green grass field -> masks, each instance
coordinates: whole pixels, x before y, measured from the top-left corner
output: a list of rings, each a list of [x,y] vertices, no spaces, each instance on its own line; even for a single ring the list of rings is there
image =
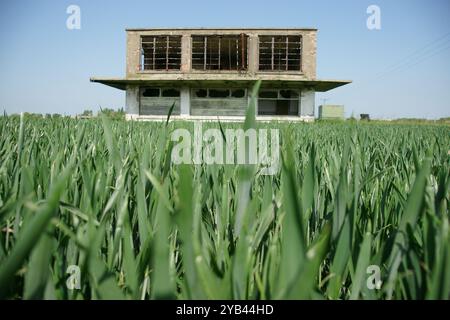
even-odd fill
[[[207,165],[175,165],[170,162],[170,133],[174,127],[192,127],[190,123],[166,123],[110,121],[106,118],[86,120],[25,118],[22,124],[18,117],[0,117],[0,298],[13,299],[280,299],[450,299],[450,240],[449,226],[450,126],[432,125],[362,123],[256,124],[249,118],[246,125],[280,129],[282,164],[279,174],[271,176],[259,175],[257,166]],[[79,267],[79,289],[68,289],[67,282],[72,276],[69,265]],[[375,287],[378,267],[381,285]],[[222,124],[223,127],[236,127],[240,124]]]

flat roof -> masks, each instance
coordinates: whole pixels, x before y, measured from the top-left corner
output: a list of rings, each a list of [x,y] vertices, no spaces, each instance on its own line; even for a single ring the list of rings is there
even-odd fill
[[[155,79],[151,80],[147,79],[123,78],[114,78],[92,77],[90,81],[110,86],[121,90],[125,90],[127,85],[156,86],[163,86],[171,85],[180,86],[183,84],[189,84],[200,87],[202,86],[221,85],[225,86],[230,85],[250,85],[259,79],[258,78],[246,79],[234,79],[236,78],[214,80],[198,79]],[[325,92],[350,83],[353,81],[347,80],[336,80],[326,79],[304,80],[300,79],[290,80],[286,79],[282,80],[278,80],[262,79],[261,87],[283,87],[287,88],[312,87],[318,92]]]
[[[263,27],[259,28],[253,27],[221,27],[217,28],[207,27],[195,27],[197,28],[189,27],[177,27],[173,28],[161,27],[156,27],[154,28],[126,28],[125,31],[190,31],[213,30],[218,30],[216,31],[225,30],[223,31],[232,30],[234,31],[239,30],[254,30],[254,31],[258,30],[271,31],[271,30],[276,31],[280,31],[284,30],[289,31],[317,31],[317,28],[312,28],[306,27],[302,28],[294,27]]]

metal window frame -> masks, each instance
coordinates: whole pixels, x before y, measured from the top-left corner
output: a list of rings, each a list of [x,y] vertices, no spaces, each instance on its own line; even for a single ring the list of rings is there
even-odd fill
[[[258,44],[257,48],[258,54],[257,58],[258,62],[258,72],[271,72],[269,73],[279,72],[286,73],[290,72],[303,73],[303,34],[258,34]],[[299,54],[298,59],[299,69],[289,69],[289,37],[300,37],[298,42],[299,46]],[[281,37],[286,38],[281,42],[286,42],[285,49],[285,58],[281,60],[285,60],[284,69],[280,68],[276,69],[275,66],[276,65],[275,58],[275,37]],[[268,54],[261,51],[261,38],[271,38],[271,47],[270,60],[271,68],[261,68],[261,56]],[[266,50],[267,48],[262,47]],[[266,41],[263,42],[266,43]]]
[[[233,34],[190,34],[191,42],[190,48],[191,50],[190,54],[191,60],[191,70],[194,72],[247,72],[249,68],[250,37],[247,33]],[[230,69],[221,69],[221,54],[222,42],[220,39],[228,37],[235,38],[236,44],[234,47],[236,50],[236,68],[231,69],[231,59],[229,62]],[[211,60],[211,57],[208,57],[210,55],[208,51],[208,38],[219,38],[217,56],[218,61],[216,65],[219,69],[208,69],[208,58]],[[198,58],[198,60],[203,60],[203,68],[199,68],[200,63],[194,63],[195,58],[194,55],[199,55],[199,52],[194,52],[194,37],[203,37],[203,47],[202,58]],[[229,46],[229,55],[231,58],[231,46]],[[245,45],[241,44],[245,41]]]
[[[140,51],[141,53],[139,71],[142,72],[150,72],[157,71],[159,72],[164,71],[168,72],[179,71],[181,70],[182,62],[182,35],[160,34],[156,35],[140,35]],[[165,39],[164,43],[165,49],[165,68],[156,68],[156,52],[157,38]],[[143,45],[143,38],[153,39],[151,63],[152,63],[152,67],[146,69],[145,56],[145,51]],[[170,62],[171,58],[169,58],[170,48],[171,50],[170,43],[171,38],[176,38],[179,45],[179,56],[175,60],[178,62],[174,63]],[[175,65],[176,67],[172,66]]]
[[[194,99],[215,99],[213,100],[220,99],[247,99],[248,97],[248,89],[246,88],[242,88],[222,87],[201,87],[197,88],[192,88],[190,89],[191,97]],[[228,90],[230,94],[226,97],[210,97],[209,94],[209,90]],[[232,96],[232,90],[244,90],[244,96],[239,98],[235,97]],[[195,91],[197,91],[198,90],[204,90],[208,91],[206,97],[197,97]]]

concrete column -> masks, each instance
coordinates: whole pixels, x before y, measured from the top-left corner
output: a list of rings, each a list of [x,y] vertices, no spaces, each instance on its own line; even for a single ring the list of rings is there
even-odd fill
[[[130,31],[127,31],[127,41],[126,64],[126,73],[127,77],[129,77],[137,74],[140,70],[141,43],[141,39],[139,33]]]
[[[258,36],[255,34],[249,34],[248,43],[248,70],[249,74],[254,74],[257,72],[258,68],[259,57],[258,44]]]
[[[253,86],[251,86],[247,88],[247,109],[250,104],[252,99]],[[258,96],[257,94],[255,101],[255,113],[257,117],[258,115]]]
[[[186,34],[182,36],[181,43],[181,52],[182,50],[181,57],[181,72],[185,73],[190,72],[191,68],[191,36],[188,34]]]
[[[139,86],[136,86],[128,85],[126,91],[126,118],[129,119],[134,117],[139,116]]]
[[[300,107],[299,112],[299,116],[304,117],[314,117],[315,103],[315,93],[314,89],[309,88],[305,88],[301,90]]]
[[[190,114],[190,91],[189,87],[182,87],[180,91],[180,115],[183,116],[189,116]]]
[[[316,56],[317,48],[316,31],[310,31],[304,33],[302,39],[302,71],[306,78],[311,79],[316,79]]]

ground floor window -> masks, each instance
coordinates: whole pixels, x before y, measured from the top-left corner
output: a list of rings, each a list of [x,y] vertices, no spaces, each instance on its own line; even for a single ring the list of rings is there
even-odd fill
[[[258,115],[268,115],[266,116],[275,115],[290,115],[295,116],[299,114],[299,91],[295,90],[277,90],[273,89],[267,90],[264,89],[259,92],[258,105]]]
[[[177,88],[143,87],[140,89],[139,108],[140,115],[167,115],[173,104],[174,108],[172,114],[176,115],[180,115],[180,90]]]
[[[147,88],[142,88],[141,91],[141,95],[144,97],[179,97],[181,92],[177,89],[171,88],[155,88],[149,87]]]
[[[247,88],[191,88],[190,110],[190,114],[194,116],[244,116],[248,104],[247,93]]]
[[[234,89],[212,88],[200,88],[198,89],[192,89],[192,97],[195,98],[205,98],[205,99],[209,98],[213,99],[220,98],[222,99],[227,98],[246,98],[247,96],[247,90],[242,88]]]

